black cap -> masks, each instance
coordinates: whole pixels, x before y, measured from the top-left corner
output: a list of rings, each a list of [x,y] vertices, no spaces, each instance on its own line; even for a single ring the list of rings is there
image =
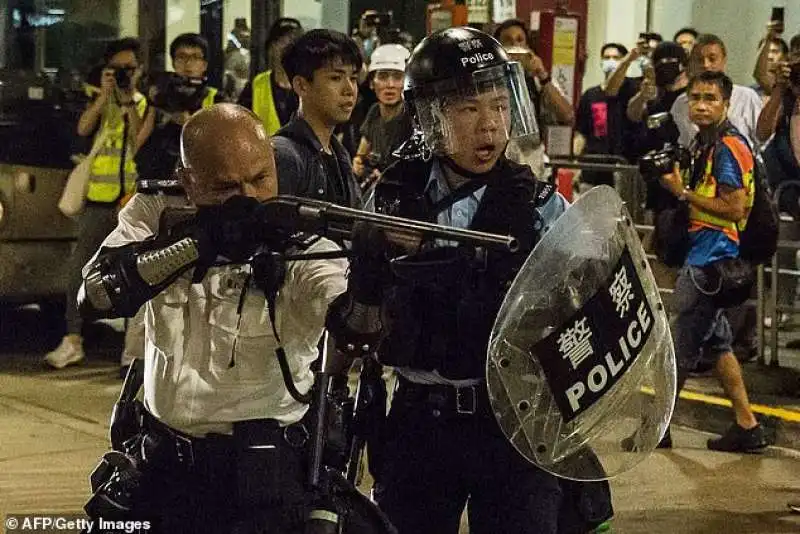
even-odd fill
[[[658,44],[654,50],[652,56],[652,61],[655,67],[661,60],[670,58],[678,59],[679,63],[683,65],[687,65],[687,56],[685,51],[681,45],[671,41],[666,41]]]
[[[404,91],[408,103],[415,98],[450,88],[467,87],[474,82],[472,76],[476,71],[509,64],[509,59],[507,53],[499,42],[489,35],[476,29],[467,27],[457,27],[443,30],[426,37],[414,50],[407,65]]]

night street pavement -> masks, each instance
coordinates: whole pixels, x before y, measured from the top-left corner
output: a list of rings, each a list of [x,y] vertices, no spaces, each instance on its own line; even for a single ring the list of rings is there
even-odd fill
[[[100,327],[85,363],[60,371],[47,370],[41,363],[44,346],[54,341],[40,330],[41,324],[36,317],[2,312],[0,316],[0,436],[0,519],[11,513],[79,513],[88,496],[88,476],[106,447],[108,413],[118,393],[121,382],[117,377],[116,357],[121,336],[110,327]],[[726,534],[731,533],[776,534],[800,532],[800,515],[791,515],[786,506],[787,500],[800,499],[800,454],[790,449],[772,447],[764,455],[739,455],[709,452],[705,448],[705,440],[712,434],[680,427],[672,433],[677,448],[672,451],[655,453],[637,468],[612,482],[616,514],[611,531],[624,534],[667,533]]]

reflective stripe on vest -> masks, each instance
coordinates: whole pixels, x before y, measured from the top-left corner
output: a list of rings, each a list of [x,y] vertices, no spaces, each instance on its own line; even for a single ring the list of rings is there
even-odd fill
[[[256,76],[252,83],[252,93],[253,97],[252,104],[252,110],[263,122],[268,135],[273,135],[281,126],[275,105],[271,85],[271,71],[266,71]]]
[[[732,136],[726,136],[721,141],[730,149],[738,163],[742,172],[742,179],[746,192],[746,213],[749,214],[754,201],[754,163],[752,154],[744,141]],[[706,228],[721,231],[734,242],[739,243],[739,233],[736,223],[691,206],[690,211],[690,232]],[[702,197],[711,198],[717,197],[717,182],[713,174],[714,149],[709,152],[706,162],[703,178],[694,189],[694,193]],[[746,225],[746,218],[738,222],[738,228],[743,230]]]
[[[111,113],[117,114],[112,124],[112,115],[106,113],[102,120],[101,129],[107,132],[107,137],[103,146],[98,153],[92,165],[92,171],[87,190],[87,200],[94,202],[109,203],[115,202],[121,197],[134,190],[136,169],[130,147],[126,156],[125,169],[125,192],[121,191],[119,178],[124,131],[124,125],[119,108],[110,107]],[[143,116],[147,106],[147,100],[143,97],[136,103],[138,115]],[[95,135],[100,135],[100,131]]]
[[[216,88],[209,87],[207,91],[207,95],[205,97],[202,102],[202,108],[205,109],[209,108],[214,105],[216,96],[218,92]]]

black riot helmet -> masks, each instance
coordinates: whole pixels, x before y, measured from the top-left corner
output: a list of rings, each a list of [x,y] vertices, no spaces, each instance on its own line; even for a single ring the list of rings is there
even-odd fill
[[[524,71],[519,63],[511,60],[502,45],[490,35],[469,27],[457,27],[443,30],[428,36],[416,48],[407,63],[404,92],[405,101],[412,111],[428,147],[436,153],[446,155],[458,152],[462,137],[473,132],[464,131],[463,124],[453,119],[453,115],[448,108],[465,99],[473,99],[478,95],[482,100],[487,98],[497,101],[497,109],[502,112],[491,120],[501,123],[502,143],[520,136],[539,135],[534,110],[525,80]]]

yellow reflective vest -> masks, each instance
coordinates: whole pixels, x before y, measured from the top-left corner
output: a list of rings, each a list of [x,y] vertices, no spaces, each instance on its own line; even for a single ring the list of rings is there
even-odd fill
[[[252,110],[263,122],[268,135],[273,135],[281,126],[279,117],[275,106],[271,84],[271,70],[261,73],[254,78],[252,84]]]
[[[116,106],[109,106],[101,119],[101,125],[96,135],[105,135],[105,140],[93,162],[91,175],[88,186],[87,200],[92,202],[107,203],[115,203],[126,194],[134,191],[136,170],[130,145],[126,154],[124,188],[123,192],[120,182],[120,173],[121,157],[124,141],[124,123],[120,108]],[[143,95],[137,93],[134,98],[139,116],[143,117],[147,107],[147,101]]]
[[[212,87],[208,87],[207,91],[207,95],[205,97],[202,102],[202,108],[205,109],[209,108],[214,105],[216,96],[218,91],[217,89]]]
[[[744,186],[746,193],[746,215],[743,220],[735,222],[713,215],[694,206],[690,206],[690,232],[706,229],[721,231],[734,242],[739,243],[739,231],[744,230],[749,213],[753,205],[755,192],[754,185],[754,161],[752,153],[745,141],[734,135],[725,135],[720,141],[729,149],[740,167]],[[713,174],[714,150],[711,150],[706,160],[702,178],[693,190],[695,194],[708,198],[715,198],[717,194],[718,183]]]

